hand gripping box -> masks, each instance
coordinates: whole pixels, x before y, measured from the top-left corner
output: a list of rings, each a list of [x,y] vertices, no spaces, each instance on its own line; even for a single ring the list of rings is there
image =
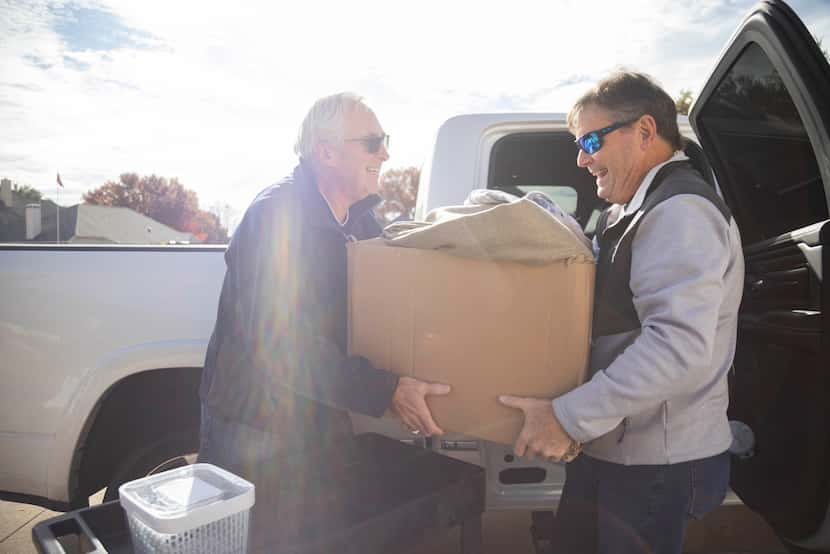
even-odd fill
[[[595,267],[593,260],[580,257],[544,265],[532,265],[453,256],[439,251],[389,246],[379,239],[348,244],[349,353],[367,357],[376,366],[403,375],[452,385],[450,395],[427,397],[436,422],[446,432],[457,432],[500,443],[513,444],[522,426],[522,412],[500,405],[498,395],[505,394],[552,398],[569,391],[585,380],[589,351]]]

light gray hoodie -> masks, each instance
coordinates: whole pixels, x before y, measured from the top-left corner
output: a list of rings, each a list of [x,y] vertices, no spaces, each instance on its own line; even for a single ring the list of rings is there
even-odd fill
[[[709,199],[693,194],[677,194],[659,203],[640,219],[632,244],[630,282],[633,303],[641,324],[639,329],[595,338],[592,343],[590,381],[553,401],[553,409],[569,436],[583,443],[583,451],[590,456],[619,464],[671,464],[712,456],[727,450],[732,440],[727,418],[728,396],[727,377],[735,352],[738,316],[744,281],[744,265],[740,237],[734,218],[727,219]],[[638,211],[661,163],[648,173],[630,203],[611,207],[609,223]],[[673,186],[671,173],[660,187]],[[676,154],[669,162],[686,158]]]

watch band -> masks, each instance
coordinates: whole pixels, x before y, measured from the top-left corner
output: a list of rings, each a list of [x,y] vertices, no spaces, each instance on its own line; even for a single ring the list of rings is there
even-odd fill
[[[578,442],[572,439],[567,449],[563,455],[561,461],[568,463],[572,461],[580,454],[582,449],[582,445]]]

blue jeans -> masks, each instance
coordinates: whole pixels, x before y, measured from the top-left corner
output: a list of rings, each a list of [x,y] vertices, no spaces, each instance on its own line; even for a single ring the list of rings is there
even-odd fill
[[[670,465],[640,465],[628,466],[606,462],[582,455],[566,466],[566,481],[562,497],[554,522],[553,544],[555,552],[573,554],[681,554],[687,525],[689,518],[700,519],[722,503],[728,488],[730,465],[730,455],[726,452],[713,457]]]

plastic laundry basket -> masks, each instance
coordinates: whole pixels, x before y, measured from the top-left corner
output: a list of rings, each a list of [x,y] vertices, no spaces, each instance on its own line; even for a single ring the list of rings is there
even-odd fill
[[[127,515],[135,553],[184,554],[243,554],[247,551],[250,508],[254,505],[254,485],[230,472],[209,464],[193,464],[126,483],[119,488],[120,502]]]

